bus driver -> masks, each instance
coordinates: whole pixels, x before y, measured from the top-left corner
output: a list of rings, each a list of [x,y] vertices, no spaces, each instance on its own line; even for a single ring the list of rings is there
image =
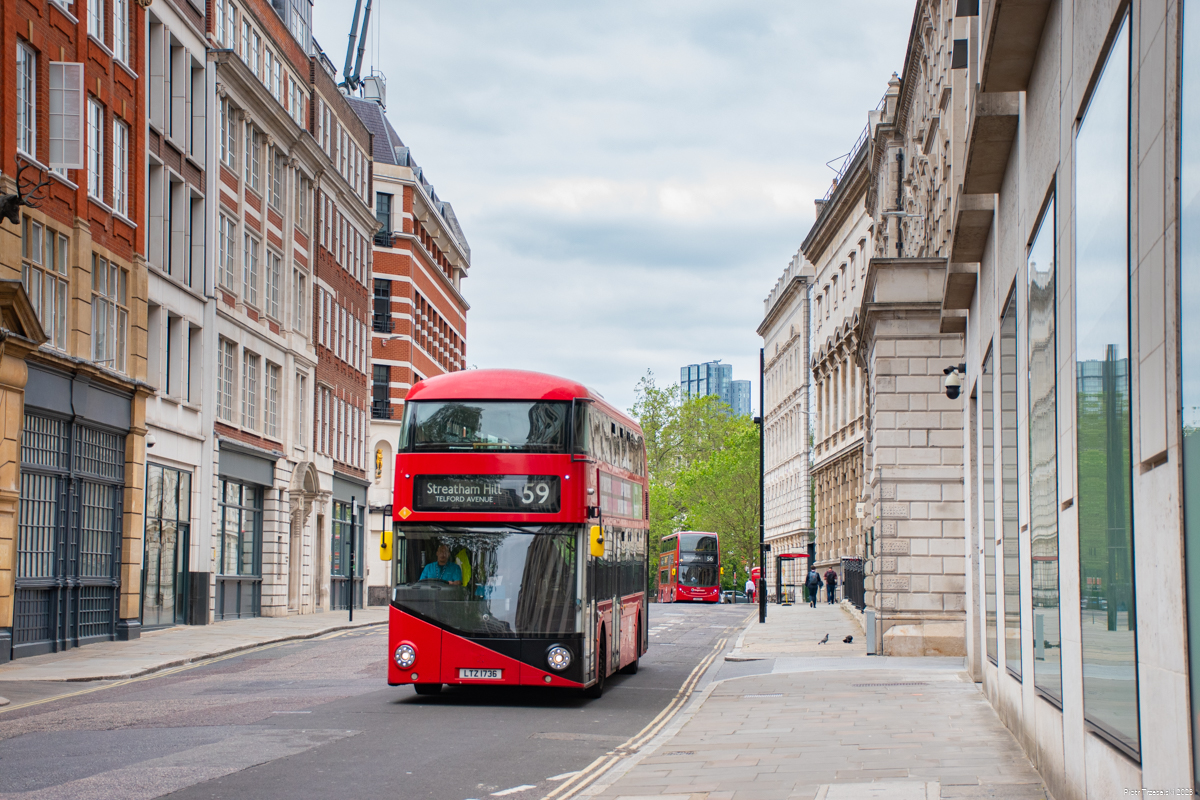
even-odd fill
[[[462,584],[462,570],[458,564],[450,562],[450,550],[447,544],[441,542],[436,549],[436,562],[431,562],[425,566],[418,580],[437,580],[444,581],[451,585],[457,586]]]

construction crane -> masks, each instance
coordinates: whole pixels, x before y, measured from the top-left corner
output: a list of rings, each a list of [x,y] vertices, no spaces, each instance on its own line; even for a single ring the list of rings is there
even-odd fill
[[[365,9],[362,9],[362,0],[355,0],[355,6],[343,74],[344,80],[338,85],[349,93],[357,91],[362,83],[361,76],[361,67],[367,40],[367,33],[371,11],[372,0],[366,0]],[[360,10],[363,10],[361,31],[359,24]],[[357,42],[357,56],[355,59],[355,48]],[[351,69],[353,60],[353,72]]]

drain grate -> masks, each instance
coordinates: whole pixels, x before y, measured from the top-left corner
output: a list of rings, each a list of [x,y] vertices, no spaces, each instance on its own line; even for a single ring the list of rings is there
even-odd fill
[[[686,756],[695,755],[695,751],[673,751],[664,753],[663,756]]]
[[[757,694],[746,694],[741,697],[745,698],[761,698],[778,697],[782,697],[784,693],[761,693]]]
[[[898,687],[921,686],[926,686],[930,684],[923,682],[898,682],[896,683],[867,683],[853,684],[854,687]]]

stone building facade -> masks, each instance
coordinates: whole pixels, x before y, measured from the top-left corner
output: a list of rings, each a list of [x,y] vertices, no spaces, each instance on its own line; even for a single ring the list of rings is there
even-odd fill
[[[776,596],[777,591],[798,592],[812,555],[811,496],[809,481],[809,399],[811,392],[809,368],[810,295],[814,268],[797,252],[764,302],[764,318],[757,331],[764,341],[764,441],[765,539],[770,548],[763,571],[769,596]]]
[[[814,564],[823,575],[830,567],[839,573],[843,593],[849,590],[856,605],[863,603],[861,591],[866,545],[858,507],[863,498],[862,470],[865,410],[865,375],[855,359],[860,331],[859,311],[871,248],[873,223],[865,204],[870,175],[867,156],[869,149],[865,134],[855,146],[828,195],[818,203],[817,219],[800,249],[816,271],[813,296],[813,346],[808,365],[813,374],[814,393],[812,481],[814,486],[816,546]]]
[[[371,369],[370,475],[367,568],[369,602],[385,603],[393,580],[383,543],[394,535],[391,513],[394,463],[406,393],[418,380],[466,368],[466,317],[469,306],[462,292],[462,281],[469,275],[471,250],[450,203],[442,201],[387,117],[383,79],[374,76],[370,85],[374,93],[371,99],[348,97],[348,101],[373,135],[374,205],[379,228],[373,239],[373,275]]]
[[[3,403],[0,470],[0,661],[139,634],[142,574],[146,398],[153,392],[146,382],[146,249],[142,231],[146,133],[146,49],[140,34],[147,17],[139,4],[76,0],[72,3],[0,3],[0,85],[5,102],[0,124],[0,195],[25,197],[0,224],[0,298],[4,320],[0,359],[0,399]]]
[[[205,387],[216,378],[211,360],[204,357],[215,344],[212,327],[212,263],[208,240],[208,171],[213,164],[206,98],[211,96],[213,71],[207,58],[205,9],[187,0],[165,0],[147,10],[144,40],[147,49],[149,109],[146,120],[146,163],[142,190],[147,200],[144,227],[148,267],[147,350],[147,384],[154,389],[146,402],[147,442],[145,536],[141,612],[142,624],[147,627],[208,622],[212,510],[212,483],[200,477],[212,474],[213,457],[209,441],[214,420],[213,406],[205,403]]]
[[[864,485],[866,521],[872,529],[866,557],[865,603],[875,609],[882,652],[891,655],[963,655],[966,645],[965,540],[963,526],[962,405],[942,395],[943,368],[962,360],[962,326],[943,319],[941,296],[947,273],[954,191],[961,179],[962,161],[955,157],[953,132],[964,129],[966,73],[955,67],[955,41],[966,21],[955,17],[955,2],[918,2],[903,71],[892,79],[881,107],[870,115],[869,142],[870,182],[865,203],[874,223],[871,254],[858,315],[862,326],[855,358],[867,374],[867,422],[864,446]]]

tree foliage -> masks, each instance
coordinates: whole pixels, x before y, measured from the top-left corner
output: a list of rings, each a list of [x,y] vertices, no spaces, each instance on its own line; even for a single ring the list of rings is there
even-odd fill
[[[657,584],[657,552],[662,537],[678,530],[714,531],[720,535],[724,574],[721,581],[727,589],[744,583],[749,567],[758,563],[759,489],[759,431],[752,419],[733,415],[730,408],[713,396],[682,399],[678,385],[659,387],[650,372],[638,383],[632,415],[641,425],[645,438],[650,486],[649,506],[653,586]]]

